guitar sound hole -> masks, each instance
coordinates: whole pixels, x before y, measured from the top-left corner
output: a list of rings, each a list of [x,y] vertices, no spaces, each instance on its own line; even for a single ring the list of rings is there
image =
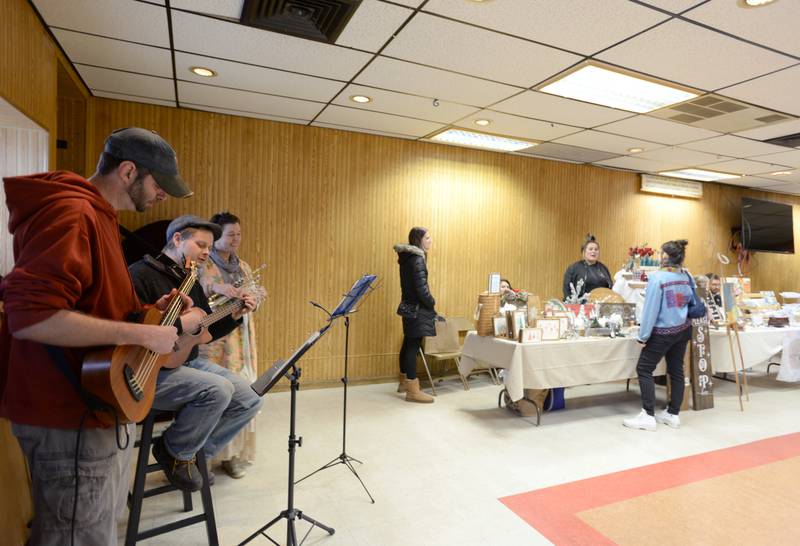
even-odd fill
[[[141,401],[144,395],[142,388],[139,386],[138,382],[134,376],[134,371],[129,366],[125,366],[124,371],[124,375],[128,389],[136,401]]]

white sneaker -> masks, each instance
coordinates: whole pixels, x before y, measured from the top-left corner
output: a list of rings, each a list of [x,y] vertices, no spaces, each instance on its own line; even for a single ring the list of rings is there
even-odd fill
[[[648,415],[644,409],[635,417],[623,420],[623,425],[630,428],[651,431],[656,431],[657,427],[657,423],[655,417]]]
[[[670,413],[665,409],[655,415],[655,418],[658,423],[662,423],[667,425],[675,429],[680,428],[680,419],[678,415],[674,415]]]

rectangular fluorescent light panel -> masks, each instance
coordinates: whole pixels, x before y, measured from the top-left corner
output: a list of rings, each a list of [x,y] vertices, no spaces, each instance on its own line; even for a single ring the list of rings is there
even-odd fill
[[[664,195],[694,198],[702,198],[703,194],[703,188],[701,182],[658,176],[647,174],[642,174],[641,181],[641,190],[644,192],[654,193]]]
[[[510,152],[529,148],[538,144],[536,142],[520,140],[488,134],[458,129],[450,129],[432,136],[431,140],[439,142],[493,150]]]
[[[539,89],[540,91],[564,97],[638,113],[645,113],[699,96],[699,94],[643,79],[638,78],[594,65],[587,65]]]
[[[698,169],[683,169],[681,170],[661,172],[657,174],[671,177],[702,181],[716,181],[730,179],[740,178],[739,175],[717,172]]]

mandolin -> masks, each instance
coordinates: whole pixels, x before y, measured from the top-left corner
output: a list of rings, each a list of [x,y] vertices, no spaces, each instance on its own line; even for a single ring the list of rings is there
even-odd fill
[[[112,408],[119,423],[138,422],[144,419],[150,411],[154,398],[158,373],[162,367],[175,367],[181,363],[170,365],[173,353],[160,355],[143,347],[130,345],[114,346],[89,353],[84,360],[81,372],[81,382],[84,389],[102,400]],[[173,326],[181,314],[183,307],[182,294],[187,296],[197,279],[195,262],[190,262],[189,271],[178,289],[178,293],[172,297],[163,313],[154,307],[148,309],[141,320],[142,324],[168,326]],[[114,415],[107,413],[98,413],[97,417],[106,424],[112,424],[116,422]]]

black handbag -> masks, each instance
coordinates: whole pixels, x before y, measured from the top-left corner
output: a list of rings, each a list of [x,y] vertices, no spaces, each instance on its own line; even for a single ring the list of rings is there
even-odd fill
[[[419,307],[419,303],[413,304],[402,300],[397,309],[396,313],[402,317],[409,319],[416,319]]]
[[[688,318],[693,319],[697,319],[705,317],[707,314],[706,304],[699,298],[697,296],[695,289],[695,285],[691,277],[687,272],[687,277],[689,277],[690,285],[692,293],[692,297],[688,305]]]

